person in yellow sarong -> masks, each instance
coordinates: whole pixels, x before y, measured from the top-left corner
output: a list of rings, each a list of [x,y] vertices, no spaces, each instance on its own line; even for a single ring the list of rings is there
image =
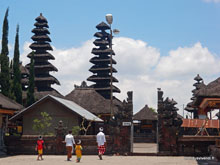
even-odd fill
[[[82,151],[81,140],[79,140],[76,145],[75,147],[76,161],[76,162],[80,162],[82,154]]]

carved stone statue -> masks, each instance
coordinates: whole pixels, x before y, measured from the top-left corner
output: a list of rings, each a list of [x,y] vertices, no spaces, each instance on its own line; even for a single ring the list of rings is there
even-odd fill
[[[56,154],[61,154],[65,152],[65,145],[63,143],[65,136],[67,128],[63,126],[63,122],[64,121],[60,120],[58,126],[59,127],[55,127],[56,135],[56,141],[55,139],[56,147]]]

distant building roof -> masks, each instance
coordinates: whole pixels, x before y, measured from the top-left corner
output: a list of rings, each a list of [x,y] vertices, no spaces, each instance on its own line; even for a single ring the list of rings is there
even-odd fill
[[[79,105],[90,111],[91,113],[98,114],[110,114],[110,100],[106,99],[98,93],[92,88],[88,87],[82,87],[82,88],[75,86],[75,89],[67,95],[64,97],[67,99],[73,101]],[[118,112],[118,108],[114,105],[122,105],[122,104],[119,100],[115,99],[113,101],[113,106],[114,112]]]
[[[42,98],[47,95],[50,95],[62,98],[63,98],[65,97],[56,90],[54,89],[51,90],[47,91],[35,91],[34,94],[35,98],[38,100]]]
[[[215,80],[211,82],[207,85],[202,86],[195,94],[196,95],[196,99],[193,101],[194,105],[199,105],[201,102],[203,98],[220,98],[220,77]]]
[[[135,114],[134,113],[133,119],[136,120],[141,120],[139,121],[144,120],[157,120],[157,113],[151,110],[148,106],[149,105],[145,105],[145,107],[140,110],[140,111]]]
[[[99,122],[103,122],[103,120],[89,112],[89,111],[83,108],[72,101],[56,97],[51,95],[48,95],[44,97],[39,100],[30,106],[24,109],[20,112],[11,118],[10,120],[13,120],[19,118],[25,113],[31,109],[38,104],[47,99],[51,99],[59,103],[80,116],[85,118],[86,120]]]
[[[220,97],[220,76],[219,78],[211,82],[207,85],[201,88],[198,92],[197,94],[196,92],[196,96],[211,97]]]
[[[0,108],[6,109],[9,110],[16,110],[14,111],[20,110],[24,107],[23,106],[13,100],[12,100],[9,98],[0,93]]]
[[[102,114],[110,114],[110,99],[106,99],[101,95],[91,86],[87,86],[86,82],[84,80],[80,86],[74,85],[75,89],[67,95],[64,97],[67,99],[73,101],[79,105],[87,109],[92,113],[97,114],[95,115]],[[113,98],[113,107],[114,112],[118,112],[118,107],[122,107],[123,105],[121,101],[114,97]]]

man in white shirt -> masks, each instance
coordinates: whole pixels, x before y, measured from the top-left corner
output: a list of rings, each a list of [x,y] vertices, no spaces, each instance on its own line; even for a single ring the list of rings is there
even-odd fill
[[[101,160],[102,160],[102,156],[105,152],[106,148],[106,140],[104,132],[103,134],[103,129],[101,126],[99,129],[100,132],[99,132],[96,137],[98,148],[98,155],[100,159]]]
[[[75,146],[75,141],[73,135],[72,136],[72,131],[69,131],[67,135],[66,134],[65,139],[67,154],[67,161],[70,161],[71,156],[72,158],[72,152],[74,144]]]

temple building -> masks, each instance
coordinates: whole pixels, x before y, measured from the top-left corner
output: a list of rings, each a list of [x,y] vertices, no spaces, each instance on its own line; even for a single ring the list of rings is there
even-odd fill
[[[198,107],[198,114],[199,118],[204,119],[208,117],[208,115],[210,119],[212,119],[212,110],[216,109],[220,109],[220,77],[215,80],[209,83],[208,85],[204,86],[196,92],[196,98],[193,103],[194,103],[195,106]],[[208,114],[209,111],[210,115],[210,117]]]
[[[110,116],[111,112],[110,111],[110,100],[105,98],[95,91],[95,89],[87,85],[85,81],[84,80],[80,86],[75,85],[75,88],[70,93],[65,96],[65,99],[71,100],[95,115],[100,117],[105,123],[108,123]],[[118,107],[123,107],[122,102],[114,97],[113,102],[113,109],[114,113],[117,113],[118,111]],[[106,126],[105,124],[104,128]]]
[[[148,105],[145,105],[142,109],[135,114],[134,114],[133,118],[134,130],[134,142],[156,142],[157,123],[157,113],[153,111],[153,110],[148,107]]]
[[[23,106],[12,100],[5,96],[0,93],[0,155],[5,154],[5,153],[4,138],[5,133],[9,133],[9,127],[10,123],[9,123],[8,119],[17,112],[21,110],[23,107]]]
[[[97,46],[98,47],[92,49],[92,54],[96,55],[92,59],[91,57],[90,62],[94,65],[88,70],[94,74],[87,79],[87,80],[96,83],[92,85],[95,90],[106,99],[110,99],[111,95],[111,70],[112,68],[112,73],[116,73],[117,71],[113,66],[111,69],[111,52],[113,56],[114,55],[115,55],[114,51],[110,49],[110,34],[105,31],[110,29],[110,28],[106,23],[102,22],[96,26],[96,28],[101,32],[97,32],[93,35],[98,38],[93,42],[95,46]],[[113,94],[115,92],[120,93],[120,88],[119,90],[116,86],[112,85],[112,90]],[[112,76],[112,83],[119,82],[116,78]],[[116,60],[112,59],[112,64],[116,64]]]
[[[59,81],[49,73],[52,71],[58,72],[57,68],[50,63],[49,60],[53,60],[55,59],[53,55],[48,52],[53,50],[49,43],[51,40],[48,35],[51,33],[48,30],[49,26],[48,25],[47,19],[41,13],[39,17],[35,18],[36,22],[34,25],[36,27],[31,31],[35,34],[32,37],[33,43],[29,46],[33,51],[26,56],[30,59],[33,53],[34,63],[35,84],[36,89],[35,96],[38,100],[39,99],[47,94],[51,94],[56,96],[60,96],[62,95],[50,86],[54,84],[60,85]],[[30,63],[26,65],[26,69],[30,69]]]
[[[84,119],[88,121],[93,121],[93,125],[95,125],[97,121],[98,122],[104,122],[100,118],[94,115],[85,109],[74,102],[72,101],[57,97],[50,95],[48,95],[43,97],[39,100],[30,106],[24,109],[12,117],[10,120],[15,121],[13,120],[22,119],[23,121],[23,135],[36,135],[40,134],[34,130],[33,131],[34,119],[42,117],[41,116],[41,112],[45,112],[49,114],[52,118],[51,122],[51,126],[47,129],[47,132],[52,133],[54,133],[54,129],[61,119],[62,120],[64,125],[67,127],[67,130],[71,130],[73,126],[78,126],[82,122],[82,118],[86,118]]]

